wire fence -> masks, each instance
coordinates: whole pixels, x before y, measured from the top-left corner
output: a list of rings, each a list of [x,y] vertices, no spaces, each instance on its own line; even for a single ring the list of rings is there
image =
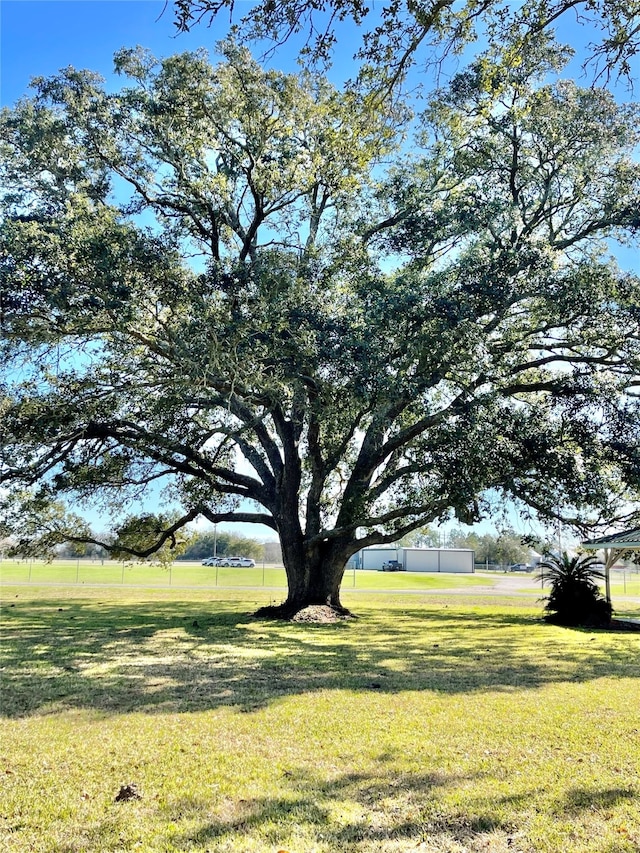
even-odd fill
[[[287,588],[286,572],[282,564],[264,563],[251,567],[208,567],[198,563],[178,561],[165,567],[151,563],[123,563],[104,560],[54,560],[48,563],[42,560],[30,559],[15,561],[0,559],[0,582],[4,585],[16,584],[82,586],[98,585],[142,587],[207,588],[266,588],[283,590]],[[464,585],[468,583],[483,583],[471,574],[452,575],[433,573],[383,573],[376,570],[363,570],[350,566],[346,569],[342,582],[342,589],[381,590],[416,590]]]
[[[113,561],[70,560],[46,562],[34,559],[17,561],[4,560],[0,562],[0,581],[4,584],[18,583],[80,585],[182,586],[203,588],[221,586],[229,587],[244,586],[286,587],[286,575],[283,566],[266,563],[249,568],[225,567],[208,567],[197,564],[177,562],[167,566],[150,563],[120,563]]]
[[[154,563],[123,563],[88,559],[46,561],[34,559],[16,560],[0,559],[0,581],[3,585],[18,584],[49,585],[96,585],[144,587],[241,588],[258,588],[287,589],[286,573],[283,566],[266,562],[250,568],[230,567],[209,567],[196,563],[179,561],[165,567]],[[491,584],[491,575],[505,575],[500,567],[477,566],[474,574],[418,573],[382,573],[350,567],[346,570],[342,583],[342,589],[406,589],[417,590],[431,588]],[[613,570],[611,574],[611,589],[616,595],[640,596],[640,570],[636,567]],[[535,572],[520,574],[525,586],[541,588]]]

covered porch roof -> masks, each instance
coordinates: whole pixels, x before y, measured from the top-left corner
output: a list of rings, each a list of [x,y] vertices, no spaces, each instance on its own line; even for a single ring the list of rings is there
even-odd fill
[[[640,528],[635,528],[630,530],[597,538],[596,539],[586,540],[581,543],[585,549],[594,550],[604,549],[631,550],[640,549]]]
[[[629,530],[581,542],[582,547],[588,550],[605,550],[605,574],[606,600],[611,604],[610,585],[610,570],[619,558],[628,552],[640,549],[640,528],[634,528]]]

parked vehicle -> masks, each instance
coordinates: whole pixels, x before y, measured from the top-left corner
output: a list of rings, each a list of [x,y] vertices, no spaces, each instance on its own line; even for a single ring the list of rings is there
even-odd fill
[[[202,565],[210,567],[217,566],[221,565],[221,558],[215,557],[211,557],[202,561]]]
[[[251,558],[239,556],[229,556],[220,558],[218,565],[228,567],[255,567],[255,561]]]
[[[509,571],[512,572],[526,572],[528,573],[533,571],[533,566],[521,563],[517,563],[519,564],[514,564],[510,566]]]
[[[387,572],[405,571],[404,566],[397,560],[390,560],[382,564],[380,571]]]

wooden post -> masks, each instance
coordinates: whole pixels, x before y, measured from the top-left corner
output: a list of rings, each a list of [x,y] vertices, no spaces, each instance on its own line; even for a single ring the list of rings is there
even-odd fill
[[[618,555],[617,551],[613,549],[605,549],[605,595],[607,603],[611,605],[610,573],[610,571],[616,560]]]

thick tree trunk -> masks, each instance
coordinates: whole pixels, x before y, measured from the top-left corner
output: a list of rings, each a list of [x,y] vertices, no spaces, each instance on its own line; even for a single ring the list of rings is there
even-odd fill
[[[297,464],[292,464],[285,470],[278,496],[274,518],[279,533],[288,586],[287,600],[279,606],[261,608],[256,615],[277,618],[290,618],[309,605],[327,606],[342,614],[347,614],[340,601],[340,588],[346,564],[351,552],[349,548],[350,542],[342,540],[320,541],[317,536],[320,529],[319,509],[315,502],[307,506],[307,516],[306,531],[302,528],[299,515],[301,464],[297,457],[297,448],[294,441],[286,448],[290,461],[297,460]]]
[[[290,618],[306,607],[312,605],[326,605],[341,614],[349,614],[340,602],[340,587],[349,554],[343,546],[306,547],[303,539],[285,541],[281,531],[283,557],[288,583],[288,597],[282,605],[261,608],[256,615],[263,617],[282,618]]]

